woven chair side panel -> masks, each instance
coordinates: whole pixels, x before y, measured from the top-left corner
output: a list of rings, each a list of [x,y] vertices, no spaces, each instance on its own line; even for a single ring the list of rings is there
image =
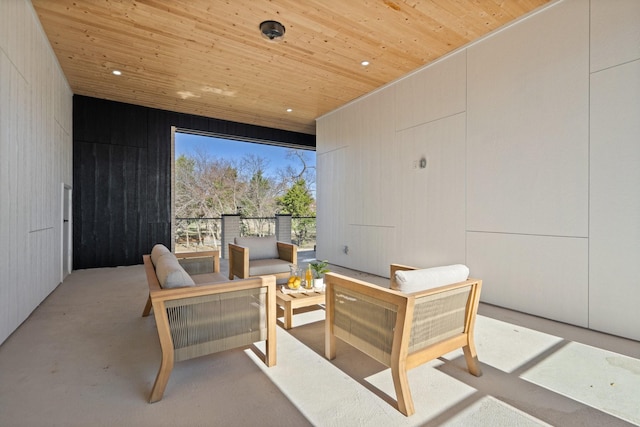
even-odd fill
[[[197,257],[193,258],[188,258],[178,259],[179,263],[190,276],[201,274],[206,274],[214,272],[213,261],[212,257]]]
[[[409,346],[409,354],[460,334],[464,332],[465,324],[467,303],[471,295],[472,286],[469,286],[433,295],[417,298],[415,304]]]
[[[334,315],[334,332],[337,337],[357,348],[375,359],[388,366],[392,349],[395,325],[397,316],[397,308],[393,304],[370,297],[351,290],[335,286]]]
[[[266,339],[267,330],[266,311],[266,290],[262,288],[257,288],[171,301],[167,301],[167,312],[176,361],[187,359],[243,346]]]

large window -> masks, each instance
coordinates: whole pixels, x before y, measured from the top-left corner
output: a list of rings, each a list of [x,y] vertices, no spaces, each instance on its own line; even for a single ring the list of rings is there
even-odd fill
[[[275,215],[279,213],[292,214],[292,240],[302,248],[311,247],[315,244],[315,151],[311,150],[272,144],[266,142],[244,141],[176,129],[173,133],[174,161],[172,175],[173,234],[177,251],[192,250],[194,246],[218,248],[220,243],[221,217],[225,214],[241,214],[244,235],[265,235],[274,234]]]

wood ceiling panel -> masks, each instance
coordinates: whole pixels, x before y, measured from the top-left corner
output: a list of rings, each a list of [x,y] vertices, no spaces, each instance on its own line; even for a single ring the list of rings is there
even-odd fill
[[[315,118],[406,74],[546,4],[550,0],[404,0],[305,0],[233,0],[31,0],[74,93],[162,109],[306,133],[315,134]],[[273,43],[261,37],[258,26],[261,21],[274,19],[283,23],[287,31],[281,42]],[[111,75],[113,69],[123,70],[123,76]],[[362,59],[372,62],[368,67],[360,66]]]

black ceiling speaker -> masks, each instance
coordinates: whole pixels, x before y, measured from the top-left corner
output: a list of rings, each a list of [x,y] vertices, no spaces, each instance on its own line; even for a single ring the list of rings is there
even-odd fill
[[[263,36],[271,41],[276,41],[284,36],[285,31],[285,27],[280,23],[276,21],[268,20],[270,21],[265,21],[260,24],[260,30]]]

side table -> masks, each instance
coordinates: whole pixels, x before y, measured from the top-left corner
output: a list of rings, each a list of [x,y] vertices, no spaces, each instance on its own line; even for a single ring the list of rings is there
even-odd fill
[[[325,292],[313,289],[290,290],[286,287],[279,287],[276,293],[276,304],[282,307],[284,311],[284,329],[291,329],[292,327],[293,310],[299,308],[322,304],[325,304]]]

